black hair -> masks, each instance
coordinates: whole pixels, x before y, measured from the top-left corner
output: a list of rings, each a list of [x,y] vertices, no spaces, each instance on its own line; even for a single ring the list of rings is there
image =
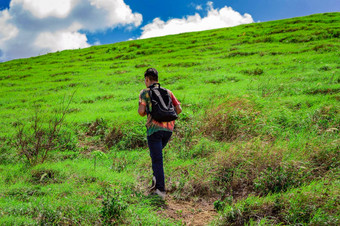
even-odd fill
[[[151,81],[158,81],[158,73],[156,69],[154,68],[149,68],[145,71],[144,76],[144,77],[148,77]]]

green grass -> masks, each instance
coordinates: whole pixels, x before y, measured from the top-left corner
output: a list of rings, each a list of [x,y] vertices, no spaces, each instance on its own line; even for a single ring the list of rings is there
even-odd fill
[[[339,186],[339,139],[340,119],[339,109],[340,53],[340,13],[326,13],[291,19],[261,23],[256,23],[229,28],[131,41],[76,50],[68,50],[32,58],[15,60],[0,64],[0,198],[0,224],[99,224],[108,223],[153,225],[158,224],[181,224],[180,219],[172,219],[158,213],[159,209],[164,209],[163,204],[148,197],[145,192],[151,177],[151,163],[146,144],[145,119],[140,117],[137,112],[139,91],[144,88],[144,71],[149,67],[155,67],[159,72],[161,85],[172,90],[182,104],[183,112],[177,122],[174,135],[164,154],[167,191],[174,200],[215,200],[220,214],[212,224],[324,224],[337,225],[339,221],[339,211],[337,203]],[[32,119],[36,111],[41,119],[41,125],[47,132],[50,120],[58,117],[58,110],[71,100],[55,150],[50,151],[45,162],[30,166],[20,152],[17,136],[19,127],[25,126],[25,134],[31,134],[32,142],[36,139],[32,130]],[[106,153],[104,157],[99,157],[94,166],[94,155],[98,150]]]

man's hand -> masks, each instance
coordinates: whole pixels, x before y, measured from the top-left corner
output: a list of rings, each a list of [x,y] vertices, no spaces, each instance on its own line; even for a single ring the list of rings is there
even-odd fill
[[[145,106],[141,104],[139,104],[138,112],[140,116],[144,117],[147,113],[146,112],[146,106]]]

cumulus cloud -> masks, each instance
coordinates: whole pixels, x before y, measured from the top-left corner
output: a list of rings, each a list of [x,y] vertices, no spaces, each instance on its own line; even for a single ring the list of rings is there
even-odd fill
[[[145,25],[142,29],[143,31],[139,39],[168,35],[173,34],[177,34],[187,32],[199,31],[233,26],[250,23],[254,22],[251,15],[246,13],[247,14],[241,15],[239,12],[235,11],[230,7],[225,6],[224,8],[218,9],[214,9],[212,2],[207,2],[207,16],[203,17],[198,13],[186,17],[181,19],[171,19],[165,22],[159,18],[155,18],[150,24]]]
[[[13,38],[18,34],[18,30],[13,24],[9,23],[9,21],[11,18],[10,14],[9,14],[8,10],[2,10],[4,11],[0,11],[0,45],[9,39]]]
[[[11,0],[9,9],[0,11],[0,51],[2,55],[0,59],[2,61],[11,59],[29,57],[65,49],[69,49],[82,48],[90,46],[86,36],[83,32],[93,32],[102,31],[119,26],[138,27],[142,22],[142,15],[138,13],[134,13],[129,6],[125,4],[124,0],[25,0]]]
[[[72,6],[72,0],[57,0],[59,1],[51,0],[13,0],[11,4],[22,4],[22,7],[26,10],[30,12],[36,17],[41,19],[52,16],[53,17],[64,18],[70,13]]]
[[[52,52],[65,49],[72,49],[79,48],[87,47],[91,46],[87,43],[87,39],[86,35],[77,32],[63,31],[65,32],[59,31],[54,33],[50,32],[43,32],[39,34],[34,43],[34,46],[39,49],[52,51]],[[50,44],[53,43],[53,45]]]

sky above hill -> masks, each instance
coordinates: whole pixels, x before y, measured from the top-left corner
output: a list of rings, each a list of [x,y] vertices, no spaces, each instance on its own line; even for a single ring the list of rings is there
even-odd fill
[[[0,61],[29,57],[67,49],[75,49],[88,47],[94,45],[106,44],[136,39],[141,39],[179,33],[235,26],[242,24],[275,20],[328,12],[340,12],[340,0],[210,0],[183,0],[100,0],[0,0]]]

